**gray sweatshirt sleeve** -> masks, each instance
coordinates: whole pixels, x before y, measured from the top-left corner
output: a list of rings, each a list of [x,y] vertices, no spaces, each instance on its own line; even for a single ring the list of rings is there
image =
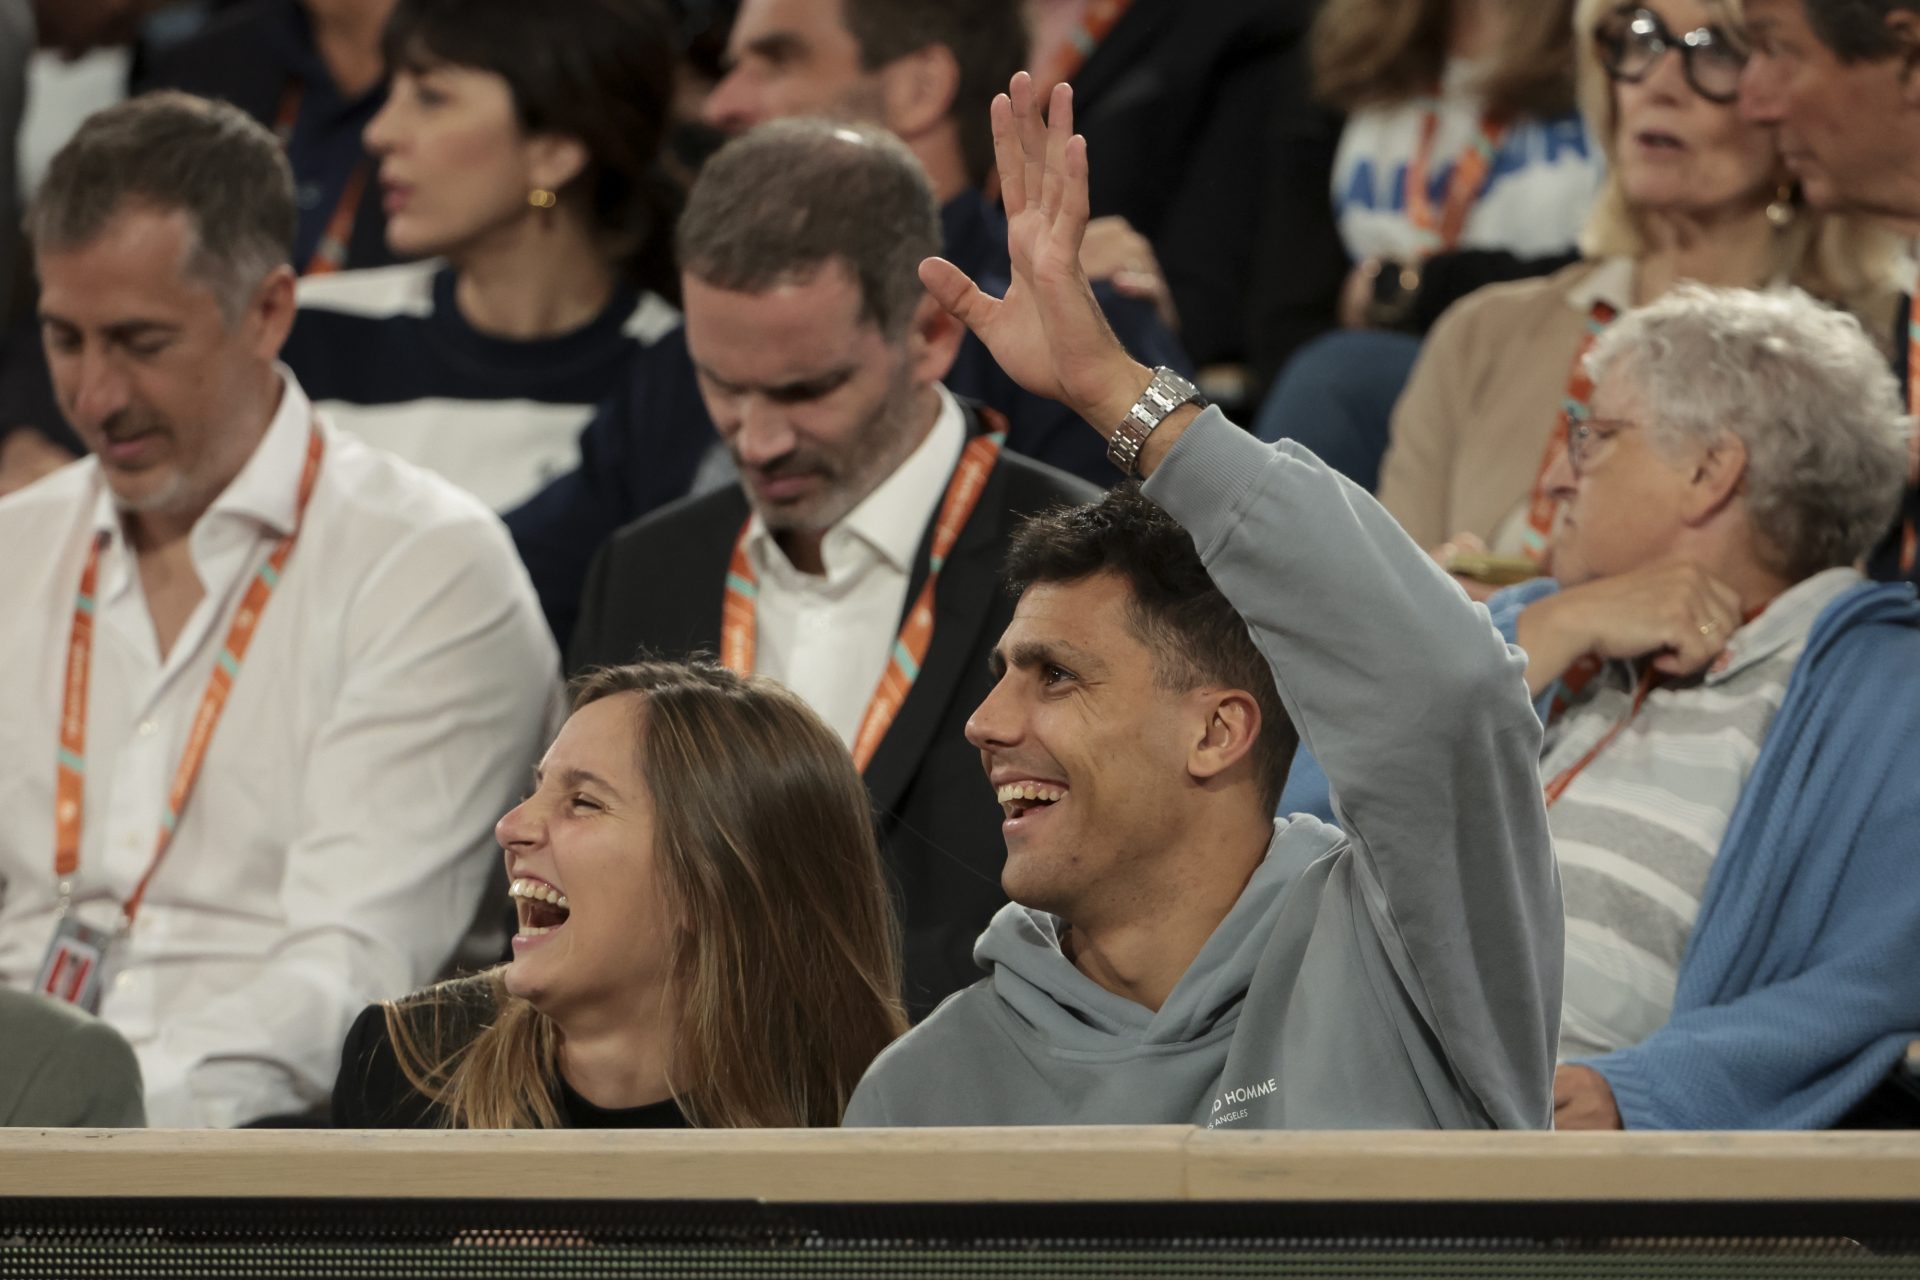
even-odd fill
[[[1144,490],[1189,531],[1215,583],[1239,612],[1272,669],[1287,713],[1332,782],[1337,812],[1361,873],[1368,912],[1397,974],[1465,1089],[1498,1127],[1539,1127],[1550,1124],[1563,957],[1563,907],[1538,774],[1541,728],[1527,697],[1523,656],[1500,640],[1490,621],[1370,497],[1295,443],[1262,444],[1210,409],[1188,426]]]

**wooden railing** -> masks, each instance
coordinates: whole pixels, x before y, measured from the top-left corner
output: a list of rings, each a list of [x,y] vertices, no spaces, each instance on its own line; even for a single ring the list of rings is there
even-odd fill
[[[0,1130],[0,1197],[214,1197],[749,1200],[781,1202],[1485,1201],[1910,1201],[1920,1207],[1920,1135],[1897,1133],[1743,1134],[1623,1134],[1332,1132],[1219,1133],[1181,1127],[1015,1129],[656,1132],[501,1132]]]

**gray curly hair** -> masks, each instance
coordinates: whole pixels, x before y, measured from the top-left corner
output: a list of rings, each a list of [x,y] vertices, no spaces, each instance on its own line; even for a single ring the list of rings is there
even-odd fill
[[[1828,567],[1853,564],[1869,552],[1890,526],[1903,493],[1907,435],[1913,428],[1887,360],[1853,317],[1822,305],[1799,290],[1766,293],[1685,285],[1612,325],[1595,344],[1586,364],[1591,378],[1622,377],[1642,395],[1652,420],[1644,424],[1652,442],[1670,454],[1709,443],[1728,431],[1740,438],[1748,451],[1744,496],[1767,569],[1796,581]]]

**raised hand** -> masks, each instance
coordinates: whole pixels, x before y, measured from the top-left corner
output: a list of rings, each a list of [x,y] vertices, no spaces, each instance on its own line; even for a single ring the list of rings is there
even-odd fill
[[[1065,83],[1055,88],[1047,120],[1043,124],[1030,77],[1023,71],[1013,78],[1008,93],[996,97],[991,108],[997,167],[1008,218],[1012,281],[1003,299],[988,296],[960,269],[941,258],[926,259],[919,272],[930,293],[978,336],[1004,370],[1028,391],[1064,402],[1105,433],[1113,429],[1147,385],[1152,373],[1131,359],[1112,332],[1096,302],[1079,256],[1089,217],[1086,141],[1072,132],[1072,91]]]

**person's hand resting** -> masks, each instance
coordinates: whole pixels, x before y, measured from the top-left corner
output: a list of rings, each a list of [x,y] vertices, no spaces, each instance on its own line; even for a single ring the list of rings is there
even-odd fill
[[[1072,132],[1072,91],[1065,83],[1055,88],[1047,123],[1042,122],[1029,75],[1023,71],[1014,77],[1008,94],[996,97],[991,108],[996,159],[1008,219],[1012,281],[1001,299],[986,294],[959,268],[939,257],[923,261],[919,275],[933,297],[978,336],[1004,371],[1027,391],[1065,403],[1106,435],[1112,432],[1152,379],[1152,372],[1132,359],[1110,329],[1093,295],[1080,255],[1089,214],[1086,141]]]
[[[1105,216],[1091,219],[1086,226],[1080,252],[1081,264],[1090,280],[1108,282],[1119,295],[1151,302],[1163,324],[1170,330],[1178,331],[1179,317],[1166,277],[1151,243],[1122,216]]]
[[[1556,1070],[1554,1082],[1554,1127],[1558,1130],[1621,1130],[1624,1124],[1610,1087],[1604,1077],[1592,1068],[1576,1065],[1561,1065]]]
[[[1582,584],[1530,604],[1519,616],[1516,643],[1528,656],[1527,682],[1536,696],[1586,654],[1605,659],[1637,659],[1653,654],[1652,667],[1668,676],[1688,676],[1704,670],[1718,657],[1742,621],[1739,594],[1694,564],[1672,562]]]

